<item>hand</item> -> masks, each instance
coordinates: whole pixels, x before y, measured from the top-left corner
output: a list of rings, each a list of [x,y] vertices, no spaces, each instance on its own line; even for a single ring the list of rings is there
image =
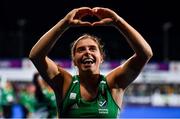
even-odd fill
[[[117,20],[119,16],[113,11],[111,9],[99,7],[96,7],[92,9],[93,15],[94,15],[100,19],[100,21],[95,21],[97,22],[92,23],[92,26],[96,26],[109,25],[113,25]]]
[[[99,26],[112,25],[117,21],[118,17],[118,15],[113,11],[107,8],[97,7],[96,7],[92,9],[88,7],[80,7],[82,8],[78,8],[73,10],[66,15],[64,19],[68,25],[73,26]],[[91,23],[87,21],[82,21],[82,18],[86,16],[89,16],[87,15],[92,16],[96,16],[99,20],[100,21],[96,21],[92,23]]]
[[[91,8],[87,7],[83,7],[75,9],[74,9],[67,14],[64,19],[66,21],[64,22],[71,26],[92,26],[90,22],[86,21],[82,21],[81,19],[85,16],[90,15],[92,15],[92,11]]]

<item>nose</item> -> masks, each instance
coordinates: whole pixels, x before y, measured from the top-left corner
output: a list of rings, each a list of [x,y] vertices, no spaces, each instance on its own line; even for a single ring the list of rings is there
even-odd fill
[[[86,55],[90,55],[91,53],[89,49],[87,48],[86,47],[85,53]]]

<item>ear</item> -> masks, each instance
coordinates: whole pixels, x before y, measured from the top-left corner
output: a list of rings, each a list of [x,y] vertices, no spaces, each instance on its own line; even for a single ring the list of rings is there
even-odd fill
[[[78,66],[77,65],[74,59],[73,58],[72,62],[74,66]]]
[[[101,65],[104,61],[104,59],[102,55],[101,58],[101,63],[100,61]]]
[[[101,62],[101,64],[105,61],[102,59]]]

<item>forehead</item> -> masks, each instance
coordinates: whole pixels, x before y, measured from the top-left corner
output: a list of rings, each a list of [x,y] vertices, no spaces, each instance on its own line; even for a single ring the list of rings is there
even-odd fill
[[[80,40],[77,42],[76,48],[81,47],[90,46],[94,46],[98,47],[98,45],[93,39],[89,38],[85,38]]]

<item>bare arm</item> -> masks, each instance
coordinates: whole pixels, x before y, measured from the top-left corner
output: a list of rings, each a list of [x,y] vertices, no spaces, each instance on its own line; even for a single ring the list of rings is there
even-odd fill
[[[112,25],[116,27],[125,37],[130,46],[133,50],[134,51],[134,55],[129,58],[126,62],[112,71],[107,75],[107,78],[109,85],[112,89],[114,88],[119,89],[117,88],[125,89],[130,83],[134,81],[141,71],[142,69],[152,56],[153,54],[150,46],[140,34],[138,31],[137,31],[123,19],[119,16],[113,11],[109,9],[105,8],[98,8],[98,7],[93,9],[97,17],[98,17],[102,20],[99,21],[94,23],[93,25]]]
[[[124,89],[133,81],[134,81],[141,71],[147,62],[149,61],[153,54],[150,46],[149,45],[137,30],[136,30],[131,26],[123,19],[120,17],[119,17],[116,22],[115,25],[118,30],[124,35],[127,41],[133,50],[134,51],[134,55],[132,56],[124,63],[119,67],[115,69],[115,70],[110,73],[112,73],[111,76],[115,76],[116,77],[112,77],[115,79],[115,83],[116,83],[118,87],[120,87]],[[116,74],[120,74],[117,77],[116,76]]]
[[[66,90],[67,89],[70,84],[72,76],[65,70],[61,67],[58,67],[55,63],[54,61],[53,61],[47,56],[59,38],[69,27],[76,26],[85,26],[90,24],[87,22],[82,22],[80,19],[85,15],[89,13],[89,8],[83,7],[81,8],[75,9],[71,11],[61,20],[54,26],[41,37],[38,41],[33,47],[30,52],[29,57],[43,78],[54,90],[61,90],[54,86],[55,85],[57,84],[61,89],[60,85],[67,88],[64,89],[64,87],[62,90]],[[56,77],[58,76],[59,78]],[[67,91],[62,91],[65,92]]]
[[[58,70],[58,68],[54,61],[53,61],[47,56],[49,52],[50,52],[52,48],[55,44],[60,36],[67,28],[67,27],[64,20],[60,20],[56,25],[43,35],[33,47],[30,52],[29,57],[30,59],[33,63],[43,78],[53,89],[53,81],[50,80],[54,78],[54,77],[60,73]]]

